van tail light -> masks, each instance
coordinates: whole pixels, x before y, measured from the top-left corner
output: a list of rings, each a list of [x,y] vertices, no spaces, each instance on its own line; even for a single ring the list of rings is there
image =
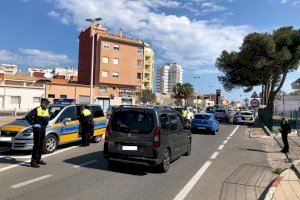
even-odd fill
[[[156,128],[154,131],[154,137],[153,146],[156,147],[160,147],[160,132],[159,128]]]
[[[211,119],[210,121],[209,119],[208,124],[213,124],[214,123]]]
[[[106,127],[105,138],[105,142],[108,142],[109,138],[110,131],[109,130],[109,126]]]

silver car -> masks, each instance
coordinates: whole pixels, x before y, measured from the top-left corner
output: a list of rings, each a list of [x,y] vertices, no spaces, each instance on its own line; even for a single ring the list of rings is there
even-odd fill
[[[234,115],[233,122],[233,123],[238,124],[248,124],[253,125],[255,120],[255,118],[254,114],[250,111],[239,111]]]
[[[52,105],[50,110],[51,114],[51,118],[48,125],[46,129],[46,134],[45,141],[43,149],[44,153],[51,153],[55,151],[59,145],[73,142],[77,141],[81,139],[79,132],[79,122],[77,118],[77,109],[80,107],[76,105],[59,105],[61,104],[56,105]],[[11,149],[16,150],[32,150],[33,146],[33,131],[32,127],[26,120],[24,116],[23,118],[17,119],[5,125],[0,128],[0,142],[3,142],[11,144]],[[103,134],[105,133],[107,121],[103,114],[101,107],[97,105],[88,105],[93,114],[94,120],[94,132],[92,138],[94,142],[100,142]]]

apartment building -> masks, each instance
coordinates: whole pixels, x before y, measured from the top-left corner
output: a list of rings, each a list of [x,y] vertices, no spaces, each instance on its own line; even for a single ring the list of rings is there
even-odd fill
[[[143,75],[142,90],[148,89],[153,91],[153,81],[154,63],[154,51],[149,44],[145,43],[144,44],[144,60]]]
[[[135,104],[135,93],[141,90],[142,85],[144,61],[144,44],[138,39],[129,38],[125,36],[122,30],[120,30],[119,34],[115,34],[109,33],[107,29],[93,23],[89,28],[82,30],[79,36],[79,51],[78,74],[78,84],[89,85],[90,83],[91,67],[92,49],[92,45],[94,45],[94,64],[93,68],[94,91],[92,102],[97,102],[102,106],[104,110],[110,105],[131,104]]]
[[[8,64],[0,64],[0,73],[6,74],[10,74],[13,75],[20,71],[17,66],[18,65]]]
[[[156,92],[164,94],[171,93],[174,86],[178,83],[182,83],[183,75],[183,70],[181,66],[175,63],[168,63],[166,64],[157,70],[156,77]]]

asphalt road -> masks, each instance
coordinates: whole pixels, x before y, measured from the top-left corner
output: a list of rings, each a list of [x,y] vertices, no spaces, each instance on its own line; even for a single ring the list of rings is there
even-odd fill
[[[107,164],[102,155],[103,143],[93,144],[89,147],[85,148],[74,146],[69,146],[61,149],[55,154],[48,154],[44,159],[48,164],[38,169],[30,168],[27,163],[23,164],[15,164],[21,162],[28,161],[31,156],[4,152],[0,153],[0,199],[98,199],[117,199],[131,200],[152,199],[166,200],[194,199],[203,199],[210,200],[223,198],[224,193],[229,193],[224,187],[226,181],[231,176],[244,165],[259,166],[266,166],[266,161],[265,154],[257,150],[261,149],[261,144],[254,140],[250,140],[245,132],[246,126],[224,125],[220,125],[219,133],[215,136],[209,135],[193,135],[192,150],[192,154],[188,157],[182,157],[172,163],[168,172],[164,174],[157,173],[153,168],[130,165],[120,165],[119,169],[109,170]]]

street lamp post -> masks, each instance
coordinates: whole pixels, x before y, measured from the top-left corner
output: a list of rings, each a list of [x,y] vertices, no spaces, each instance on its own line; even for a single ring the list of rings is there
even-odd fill
[[[92,39],[92,49],[91,62],[91,66],[90,83],[90,104],[94,103],[93,102],[93,90],[94,74],[94,33],[92,32],[93,30],[93,24],[97,21],[101,21],[102,19],[103,18],[98,18],[92,19],[88,18],[90,19],[86,19],[86,21],[91,22],[91,26],[89,27],[91,27]]]
[[[196,91],[196,115],[198,112],[198,94]],[[200,77],[198,76],[192,78],[196,79],[200,79]]]

